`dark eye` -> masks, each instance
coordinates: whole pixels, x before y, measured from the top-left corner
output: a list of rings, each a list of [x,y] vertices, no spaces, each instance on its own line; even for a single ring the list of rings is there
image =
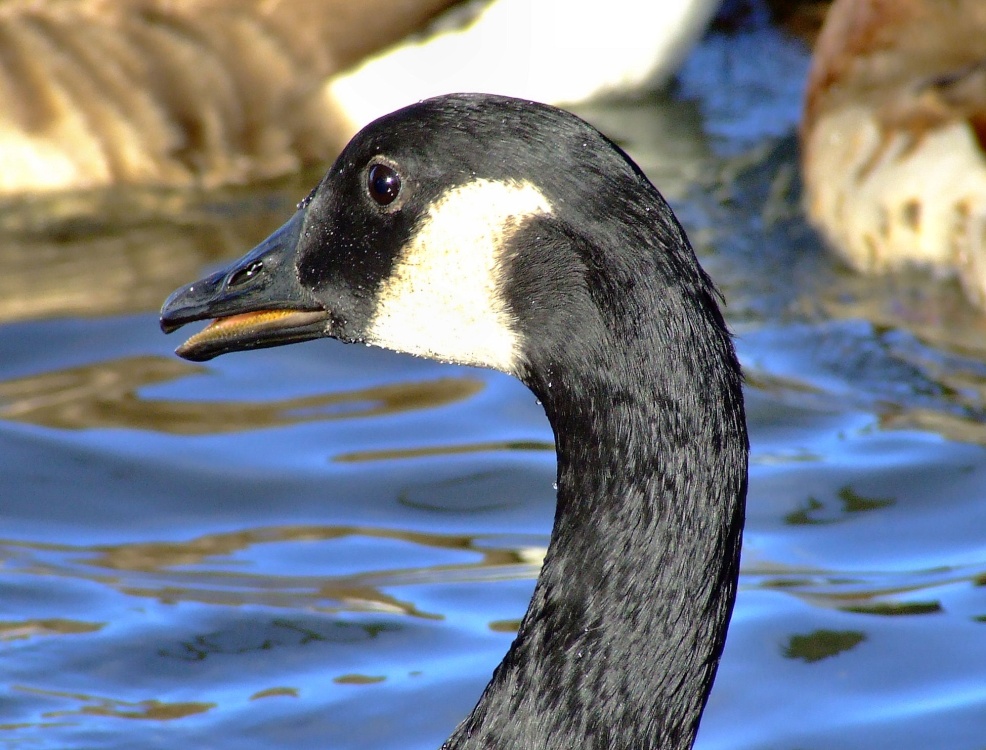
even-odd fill
[[[392,203],[398,197],[401,187],[401,178],[392,167],[378,163],[371,166],[367,174],[367,187],[369,194],[375,202],[382,206],[386,206]]]

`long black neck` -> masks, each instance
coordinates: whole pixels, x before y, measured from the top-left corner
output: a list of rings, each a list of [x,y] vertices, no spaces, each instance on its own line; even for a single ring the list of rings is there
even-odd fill
[[[700,271],[684,289],[626,289],[630,305],[645,313],[634,320],[612,323],[601,315],[592,335],[547,353],[525,380],[544,405],[555,433],[558,458],[558,504],[551,540],[532,600],[515,641],[471,715],[457,729],[444,748],[690,748],[717,669],[736,592],[747,480],[747,441],[738,364],[706,277]]]

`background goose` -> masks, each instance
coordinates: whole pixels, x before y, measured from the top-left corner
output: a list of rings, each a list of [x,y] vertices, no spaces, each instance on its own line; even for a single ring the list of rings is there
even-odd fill
[[[710,282],[665,201],[627,156],[584,122],[552,107],[487,95],[454,95],[428,100],[383,118],[359,133],[288,222],[254,250],[225,269],[175,292],[162,308],[161,325],[167,332],[199,319],[218,319],[183,344],[177,353],[192,360],[326,336],[377,345],[451,362],[491,367],[519,377],[541,401],[554,431],[558,460],[558,500],[552,538],[533,597],[515,640],[476,707],[444,747],[607,748],[690,748],[720,659],[736,589],[747,477],[747,440],[738,364]]]
[[[803,170],[809,216],[837,252],[859,271],[882,272],[911,265],[930,268],[944,275],[957,275],[971,301],[986,307],[986,4],[978,0],[837,0],[831,7],[815,50],[807,91],[801,135]]]
[[[244,182],[288,173],[337,151],[358,129],[398,97],[401,103],[455,89],[484,90],[556,102],[659,85],[668,78],[715,11],[717,0],[681,0],[657,4],[631,0],[617,0],[601,7],[548,0],[505,0],[462,4],[443,17],[452,0],[335,0],[313,3],[302,0],[119,0],[57,0],[47,3],[5,0],[0,11],[0,195],[133,183],[185,186]],[[376,52],[381,59],[339,76]]]

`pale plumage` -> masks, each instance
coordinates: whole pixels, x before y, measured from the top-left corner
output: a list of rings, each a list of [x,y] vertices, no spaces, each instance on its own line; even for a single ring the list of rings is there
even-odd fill
[[[831,8],[814,52],[801,133],[803,169],[809,217],[831,244],[856,270],[880,273],[911,265],[929,268],[942,275],[957,275],[971,301],[986,307],[986,4],[979,0],[837,0]]]

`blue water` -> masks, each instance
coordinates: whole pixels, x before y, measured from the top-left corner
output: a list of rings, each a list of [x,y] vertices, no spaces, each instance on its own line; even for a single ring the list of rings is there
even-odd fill
[[[0,745],[13,748],[113,748],[436,747],[474,704],[526,607],[551,526],[554,470],[551,433],[533,396],[507,376],[326,341],[224,357],[202,366],[180,361],[157,328],[156,308],[171,289],[262,238],[306,191],[309,177],[263,188],[191,196],[145,195],[96,205],[62,200],[11,205],[0,211],[5,278],[0,285]],[[746,373],[753,463],[741,587],[724,659],[700,733],[699,748],[983,750],[986,736],[986,321],[964,304],[955,285],[916,274],[887,280],[854,277],[830,257],[801,219],[793,135],[807,54],[800,44],[769,28],[707,39],[690,58],[675,89],[665,97],[584,108],[583,114],[622,142],[666,193],[724,294]]]

